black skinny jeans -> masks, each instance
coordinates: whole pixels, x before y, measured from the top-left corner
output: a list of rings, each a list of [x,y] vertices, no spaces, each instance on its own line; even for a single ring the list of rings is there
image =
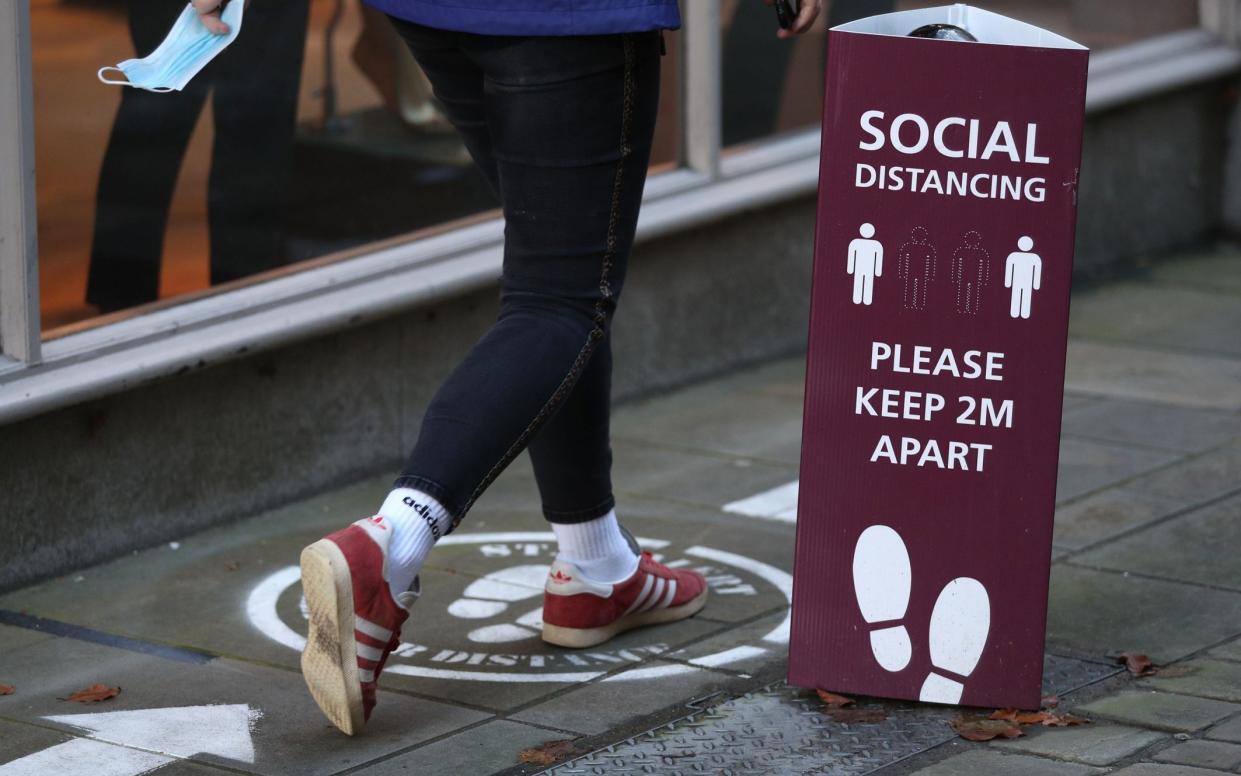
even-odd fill
[[[439,500],[450,513],[454,529],[481,493],[524,448],[529,449],[547,520],[562,523],[582,522],[606,514],[613,506],[609,428],[611,357],[609,331],[631,248],[649,159],[658,99],[660,41],[658,32],[572,37],[522,37],[488,36],[439,30],[396,19],[392,20],[432,84],[435,96],[501,199],[506,226],[499,317],[437,391],[426,412],[417,443],[395,485],[418,488]]]

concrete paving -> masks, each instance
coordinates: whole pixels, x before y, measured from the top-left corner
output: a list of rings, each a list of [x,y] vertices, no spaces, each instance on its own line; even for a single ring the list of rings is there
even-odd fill
[[[552,648],[538,640],[542,578],[555,544],[541,517],[529,462],[523,455],[485,494],[461,528],[437,547],[424,574],[425,592],[384,675],[378,710],[362,736],[347,739],[329,726],[305,693],[297,666],[306,627],[295,563],[301,546],[375,508],[391,477],[386,474],[0,597],[0,682],[17,688],[0,699],[0,776],[48,772],[138,774],[471,774],[534,773],[550,766],[519,763],[519,752],[551,741],[572,741],[566,760],[550,767],[550,773],[825,773],[1170,776],[1241,772],[1241,429],[1241,254],[1219,251],[1156,263],[1143,276],[1075,291],[1054,542],[1045,689],[1094,723],[1072,728],[1028,728],[1025,738],[993,743],[965,743],[947,725],[957,710],[859,698],[869,717],[832,717],[809,692],[784,686],[804,370],[799,358],[788,359],[618,408],[614,420],[615,479],[621,519],[647,547],[671,563],[704,571],[713,590],[709,606],[691,621],[626,634],[593,651]],[[1164,668],[1139,680],[1121,672],[1112,656],[1123,650],[1145,652]],[[117,698],[87,705],[60,699],[95,682],[122,688]],[[758,514],[735,506],[763,492],[768,509]]]

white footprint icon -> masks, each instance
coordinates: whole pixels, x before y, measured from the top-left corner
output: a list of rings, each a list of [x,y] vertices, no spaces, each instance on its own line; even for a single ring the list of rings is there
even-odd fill
[[[874,524],[863,531],[856,543],[853,560],[853,578],[856,597],[863,617],[867,623],[884,625],[870,632],[870,642],[875,659],[886,670],[894,672],[904,669],[911,659],[912,647],[907,628],[897,622],[905,617],[911,593],[912,575],[909,557],[905,544],[897,532],[888,526]]]
[[[465,619],[488,619],[505,612],[510,604],[536,597],[541,597],[548,569],[547,565],[523,565],[496,571],[470,583],[465,589],[462,596],[449,605],[448,611],[452,616]],[[506,643],[534,637],[542,630],[542,609],[541,605],[512,621],[482,626],[469,632],[468,638],[475,643]]]
[[[985,588],[980,582],[971,578],[961,577],[952,580],[942,589],[932,612],[929,631],[929,643],[932,662],[936,668],[958,676],[955,680],[931,671],[923,684],[919,697],[920,701],[950,704],[959,704],[964,687],[962,680],[969,676],[977,666],[985,646],[989,632],[990,620],[989,597]]]

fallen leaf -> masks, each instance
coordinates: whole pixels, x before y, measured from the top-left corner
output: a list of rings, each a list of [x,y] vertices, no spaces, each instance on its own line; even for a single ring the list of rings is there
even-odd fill
[[[230,561],[224,564],[225,570],[230,571],[236,571],[240,569],[241,565],[239,561]]]
[[[1060,714],[1050,713],[1040,724],[1051,727],[1064,727],[1081,725],[1091,723],[1090,719],[1067,713]]]
[[[887,714],[881,709],[858,709],[830,708],[827,712],[827,716],[834,721],[843,724],[872,724],[882,722],[887,719]]]
[[[1060,700],[1056,694],[1042,697],[1040,703],[1042,708],[1047,709],[1054,709],[1060,704]]]
[[[1157,673],[1158,669],[1148,656],[1144,654],[1133,652],[1122,652],[1117,657],[1117,661],[1125,665],[1130,674],[1137,677],[1148,676]]]
[[[118,687],[111,687],[101,684],[95,684],[90,687],[77,691],[64,700],[86,703],[93,702],[97,702],[116,697],[122,690]]]
[[[1021,725],[1040,724],[1050,715],[1050,712],[1044,711],[1022,711],[1010,708],[995,711],[989,717],[990,720],[1006,721]]]
[[[855,701],[851,698],[820,689],[815,689],[820,700],[830,709],[835,709],[854,704]]]
[[[959,718],[952,721],[952,726],[962,738],[972,741],[989,741],[998,737],[1010,739],[1020,737],[1024,735],[1019,726],[1006,720],[997,720],[974,718]]]
[[[15,692],[15,687],[10,685],[0,684],[0,696],[10,695]]]
[[[576,747],[572,740],[558,740],[547,742],[537,747],[521,750],[517,758],[520,763],[539,765],[552,765],[575,753]]]

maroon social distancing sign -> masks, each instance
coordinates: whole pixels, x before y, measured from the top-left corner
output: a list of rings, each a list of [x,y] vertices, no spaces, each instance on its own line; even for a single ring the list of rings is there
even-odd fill
[[[1088,51],[1069,40],[998,15],[960,5],[878,16],[831,30],[829,39],[797,527],[789,682],[840,692],[968,705],[1039,707]],[[908,37],[913,29],[936,21],[966,28],[978,43]]]

